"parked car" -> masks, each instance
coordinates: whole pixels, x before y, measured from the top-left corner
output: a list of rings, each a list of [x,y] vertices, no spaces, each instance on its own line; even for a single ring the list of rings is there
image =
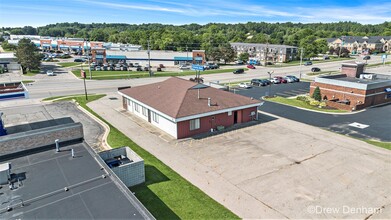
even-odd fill
[[[136,71],[143,71],[143,70],[140,66],[138,67],[137,67]]]
[[[187,65],[180,65],[179,68],[181,70],[190,70],[191,68],[191,66]]]
[[[365,57],[364,55],[363,60],[370,60],[372,58],[368,55],[366,56]]]
[[[143,71],[144,70],[145,71],[149,71],[149,67],[144,67]]]
[[[281,83],[287,83],[287,80],[280,76],[277,76],[273,78],[277,78],[280,82]]]
[[[159,64],[159,68],[166,68],[163,64]]]
[[[252,69],[256,69],[254,65],[250,64],[246,66],[248,67],[246,68]]]
[[[272,84],[270,83],[272,82],[267,79],[262,79],[262,81],[266,83],[268,85]]]
[[[295,76],[289,75],[285,77],[291,78],[296,82],[300,82],[300,79]]]
[[[134,67],[133,63],[128,63],[128,67]]]
[[[252,85],[257,86],[264,86],[268,85],[268,82],[264,80],[260,79],[252,79],[251,82]]]
[[[281,83],[279,79],[275,77],[270,80],[272,82],[270,83],[276,84],[280,84]]]
[[[312,65],[312,62],[310,61],[308,61],[304,63],[304,66],[307,66]]]
[[[157,68],[157,72],[162,72],[162,68],[158,67]]]
[[[310,70],[313,72],[320,72],[321,70],[321,69],[317,67],[314,67]]]
[[[55,76],[55,72],[54,74],[53,70],[47,70],[46,74],[49,76]]]
[[[124,64],[121,68],[122,71],[127,71],[128,69],[129,68],[125,65]]]
[[[218,69],[219,67],[217,64],[211,63],[206,65],[209,67],[207,68],[212,69]]]
[[[121,65],[120,64],[116,64],[114,68],[115,71],[121,71]]]
[[[232,72],[235,74],[240,74],[244,73],[244,69],[237,69]]]
[[[245,63],[241,60],[238,60],[234,62],[239,65],[243,65]]]
[[[102,69],[102,67],[100,66],[96,66],[95,69],[97,71],[101,71]]]
[[[242,83],[244,82],[240,83],[239,82],[239,87],[242,88],[247,88],[245,89],[250,88],[252,87],[251,84],[247,83]]]
[[[294,79],[290,77],[284,77],[284,78],[288,83],[292,83],[296,82],[295,79]]]

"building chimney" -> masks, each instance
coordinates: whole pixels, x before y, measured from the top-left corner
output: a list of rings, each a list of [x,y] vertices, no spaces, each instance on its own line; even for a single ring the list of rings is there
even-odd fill
[[[345,74],[349,77],[359,78],[362,73],[363,75],[364,69],[365,64],[360,62],[351,61],[351,62],[342,63],[341,72],[341,73]]]
[[[210,108],[211,104],[211,98],[208,98],[208,105]]]
[[[198,99],[200,99],[200,89],[198,89]]]

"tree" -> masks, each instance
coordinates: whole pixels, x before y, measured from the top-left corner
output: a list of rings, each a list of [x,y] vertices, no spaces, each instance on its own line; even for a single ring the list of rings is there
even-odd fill
[[[5,50],[11,51],[16,50],[17,47],[15,45],[11,44],[8,43],[8,41],[4,41],[2,44],[2,48]]]
[[[40,55],[37,51],[37,49],[33,42],[29,39],[24,38],[24,39],[19,40],[15,55],[22,68],[23,72],[23,74],[27,73],[27,70],[34,70],[39,69],[41,61],[40,60]]]
[[[318,101],[321,101],[321,92],[319,87],[317,86],[314,91],[313,94],[312,98],[313,98]]]
[[[236,54],[234,50],[229,43],[228,43],[219,47],[219,48],[221,55],[220,60],[224,60],[224,64],[225,63],[234,61],[235,57],[235,53]]]
[[[249,59],[249,53],[245,52],[240,54],[239,53],[238,60],[244,61],[242,62],[247,62]]]

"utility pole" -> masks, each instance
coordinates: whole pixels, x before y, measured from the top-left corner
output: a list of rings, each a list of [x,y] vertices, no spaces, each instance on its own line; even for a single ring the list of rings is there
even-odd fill
[[[88,66],[89,75],[90,81],[92,79],[92,75],[90,65],[90,57],[88,47],[88,39],[85,39],[86,45],[87,54]]]
[[[302,67],[302,63],[303,55],[304,48],[302,46],[300,54],[300,62],[299,75],[299,79],[301,79],[302,72],[301,71]]]
[[[274,72],[275,71],[271,71],[266,73],[270,74],[269,75],[269,83],[270,81],[268,92],[268,96],[271,97],[271,93],[270,95],[271,91],[271,86],[272,82],[271,81],[271,77]]]
[[[148,67],[149,75],[151,78],[152,74],[151,70],[150,57],[150,40],[149,38],[147,42],[148,44],[148,53],[147,51],[148,55]]]
[[[187,54],[186,65],[188,61],[188,47],[186,43],[186,50]]]

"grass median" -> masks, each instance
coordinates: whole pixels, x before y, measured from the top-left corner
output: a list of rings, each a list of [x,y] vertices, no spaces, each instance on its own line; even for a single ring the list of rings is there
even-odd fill
[[[99,80],[122,79],[141,78],[145,78],[150,77],[148,72],[146,71],[91,71],[92,79]],[[195,71],[191,70],[187,71],[176,71],[158,72],[154,72],[154,76],[152,77],[157,77],[180,76],[195,76]],[[214,70],[210,70],[202,71],[200,76],[204,75],[211,74],[232,72],[237,69],[216,69]],[[72,72],[75,76],[80,78],[80,70],[73,70]],[[85,71],[89,71],[87,70],[85,69]]]
[[[65,62],[61,63],[59,63],[57,64],[61,66],[62,67],[66,67],[64,68],[68,67],[72,67],[79,66],[82,64],[79,62]]]
[[[154,216],[157,219],[238,219],[237,216],[220,204],[215,201],[199,189],[186,180],[154,156],[139,146],[117,129],[98,115],[91,109],[87,105],[88,102],[98,99],[106,95],[89,95],[87,102],[83,96],[76,95],[69,97],[51,97],[47,99],[57,99],[57,101],[66,101],[74,99],[85,109],[106,123],[110,128],[110,132],[108,136],[108,142],[111,147],[115,148],[124,146],[128,146],[144,159],[145,165],[146,182],[137,186],[131,188],[135,195]]]
[[[348,111],[335,109],[320,108],[316,106],[313,106],[304,101],[298,100],[294,98],[285,98],[277,96],[276,97],[270,98],[266,98],[265,100],[277,103],[288,105],[305,109],[321,112],[340,113],[345,113]]]

